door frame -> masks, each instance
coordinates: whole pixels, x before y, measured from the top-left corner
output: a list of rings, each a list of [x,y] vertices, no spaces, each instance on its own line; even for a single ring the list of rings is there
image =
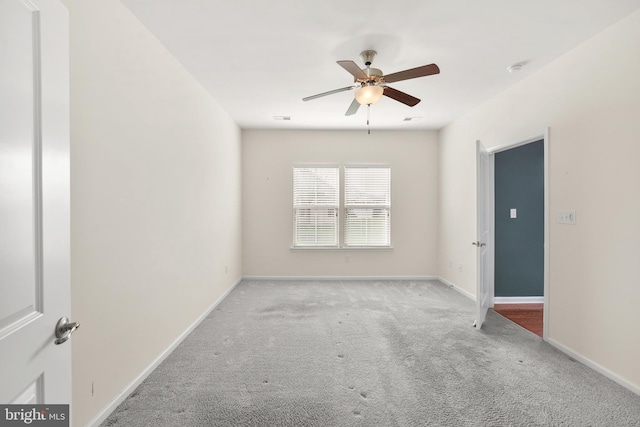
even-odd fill
[[[521,139],[515,139],[504,144],[487,148],[489,156],[489,187],[488,189],[490,201],[487,214],[492,224],[490,232],[491,238],[488,250],[490,253],[489,260],[494,260],[495,254],[495,154],[501,152],[506,151],[538,141],[543,140],[544,152],[544,250],[544,300],[543,323],[543,340],[547,342],[549,319],[549,236],[550,217],[549,194],[549,135],[550,131],[548,127],[542,131]],[[490,287],[491,303],[493,307],[493,299],[495,296],[495,274],[494,265],[484,267],[488,269]]]

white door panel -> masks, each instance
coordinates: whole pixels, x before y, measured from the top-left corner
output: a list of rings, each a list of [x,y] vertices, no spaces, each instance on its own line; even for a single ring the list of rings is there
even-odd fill
[[[491,213],[491,204],[492,200],[490,187],[491,183],[491,179],[490,156],[487,150],[480,141],[477,141],[476,151],[477,161],[477,239],[474,243],[477,248],[477,279],[476,302],[476,317],[474,325],[477,329],[481,328],[486,318],[487,311],[493,305],[492,296],[492,264],[491,253],[488,249],[491,244],[491,229],[493,224]]]
[[[33,214],[36,210],[35,204],[33,175],[34,93],[33,64],[34,60],[32,12],[18,1],[3,1],[0,11],[0,26],[2,33],[0,44],[0,63],[2,67],[0,85],[3,100],[0,104],[0,115],[2,122],[0,153],[0,235],[2,239],[0,246],[0,289],[7,289],[17,282],[22,286],[13,287],[11,298],[0,298],[0,335],[12,324],[33,315],[36,309],[36,285],[34,273],[36,240]]]
[[[54,329],[59,318],[70,315],[69,234],[69,106],[68,12],[60,0],[0,0],[0,140],[0,379],[0,403],[71,403],[71,344],[55,345]]]

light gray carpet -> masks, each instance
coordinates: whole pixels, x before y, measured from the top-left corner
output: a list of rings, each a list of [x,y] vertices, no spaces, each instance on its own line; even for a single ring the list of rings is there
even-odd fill
[[[104,421],[103,426],[494,426],[640,426],[640,397],[552,348],[535,335],[491,312],[482,331],[472,328],[474,305],[470,300],[438,282],[416,281],[297,281],[271,282],[243,281],[164,362]]]

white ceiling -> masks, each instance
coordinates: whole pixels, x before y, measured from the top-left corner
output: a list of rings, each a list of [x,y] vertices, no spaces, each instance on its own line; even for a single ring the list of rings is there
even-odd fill
[[[211,94],[242,128],[339,129],[365,129],[367,110],[362,106],[356,115],[345,117],[345,113],[353,98],[353,90],[305,102],[303,97],[351,85],[353,77],[336,64],[337,60],[351,59],[363,67],[358,54],[371,48],[379,53],[372,65],[387,74],[432,63],[440,66],[441,74],[390,84],[394,88],[422,99],[416,107],[410,107],[385,97],[371,107],[371,129],[439,129],[639,8],[640,0],[436,0],[356,1],[334,0],[315,1],[295,0],[121,0],[157,37]],[[517,62],[527,62],[521,73],[509,74],[506,67]],[[275,121],[272,116],[291,116],[291,121]],[[423,117],[418,121],[404,121],[404,117]]]

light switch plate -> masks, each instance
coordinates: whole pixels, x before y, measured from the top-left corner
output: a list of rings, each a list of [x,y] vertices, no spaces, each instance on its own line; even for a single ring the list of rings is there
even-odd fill
[[[575,225],[576,223],[576,211],[574,210],[559,210],[558,213],[558,223],[561,224],[568,224]]]
[[[510,218],[513,219],[517,218],[517,209],[515,208],[511,208],[510,211]]]

